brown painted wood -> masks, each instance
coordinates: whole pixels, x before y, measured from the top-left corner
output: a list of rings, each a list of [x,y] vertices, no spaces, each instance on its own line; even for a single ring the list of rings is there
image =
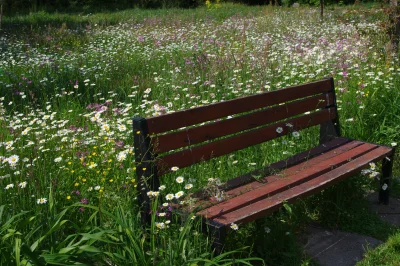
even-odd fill
[[[231,115],[242,113],[277,104],[322,93],[332,92],[333,88],[329,78],[324,80],[287,88],[270,92],[239,98],[232,100],[186,110],[180,111],[173,113],[150,118],[148,120],[148,128],[150,134],[156,134],[193,125]]]
[[[286,202],[290,203],[299,198],[302,198],[319,192],[325,188],[332,185],[357,173],[371,162],[375,162],[393,153],[391,148],[379,146],[380,147],[333,170],[292,188],[270,197],[256,202],[243,208],[238,209],[234,211],[220,216],[214,219],[214,221],[227,225],[231,224],[232,222],[241,223],[251,221],[271,213],[277,210]]]
[[[340,137],[326,143],[292,156],[287,159],[274,163],[268,166],[263,169],[256,170],[245,175],[233,178],[228,180],[221,188],[222,190],[227,191],[242,185],[250,182],[254,180],[254,176],[265,176],[269,175],[274,172],[281,169],[287,168],[310,159],[316,156],[346,144],[352,141],[351,139],[345,138]]]
[[[319,95],[266,109],[261,111],[251,113],[225,120],[223,120],[213,123],[195,127],[165,135],[156,136],[152,138],[152,143],[156,153],[160,153],[192,145],[198,144],[205,141],[210,141],[220,137],[226,136],[272,123],[311,111],[329,106],[334,102],[334,98],[333,93],[323,95]]]
[[[208,219],[211,219],[219,215],[231,212],[244,206],[247,206],[253,203],[268,197],[279,193],[292,187],[308,181],[348,162],[348,160],[357,158],[379,147],[372,144],[365,143],[355,148],[338,155],[332,158],[326,159],[321,162],[311,166],[304,164],[299,165],[283,171],[277,175],[270,176],[263,178],[263,181],[268,183],[261,186],[255,182],[251,184],[235,189],[226,193],[227,197],[237,196],[232,198],[199,212],[198,215],[201,215]]]
[[[206,161],[212,158],[217,157],[254,145],[285,135],[289,133],[286,123],[291,123],[293,126],[293,130],[300,130],[323,123],[325,121],[331,120],[335,118],[334,106],[332,107],[306,115],[275,124],[250,131],[203,145],[187,149],[158,158],[157,163],[159,174],[160,176],[170,171],[171,167],[175,166],[182,168],[202,161]],[[283,132],[279,134],[275,131],[278,127],[282,127]]]
[[[275,163],[266,168],[262,171],[250,173],[246,175],[237,178],[242,178],[234,183],[235,187],[228,183],[235,179],[231,179],[224,185],[220,186],[220,190],[224,191],[227,199],[240,195],[246,192],[250,189],[254,189],[266,185],[268,181],[267,178],[263,178],[262,182],[256,181],[255,180],[254,176],[262,176],[266,177],[272,175],[283,168],[286,168],[285,171],[298,171],[307,168],[334,157],[363,144],[363,142],[357,141],[351,141],[346,143],[342,143],[342,146],[336,147],[328,151],[326,145],[318,146],[324,148],[323,152],[319,152],[318,157],[313,153],[313,149],[309,150],[309,155],[306,154],[300,157],[296,164],[286,164],[286,160]],[[198,191],[191,196],[199,199],[196,203],[188,207],[187,212],[192,212],[197,209],[198,210],[204,209],[219,203],[215,197],[210,197],[203,191]],[[283,162],[284,167],[275,168],[274,165],[282,166],[281,162]],[[336,141],[330,141],[329,146],[333,145]],[[337,140],[343,141],[346,139],[342,138]],[[314,150],[316,150],[317,146]]]

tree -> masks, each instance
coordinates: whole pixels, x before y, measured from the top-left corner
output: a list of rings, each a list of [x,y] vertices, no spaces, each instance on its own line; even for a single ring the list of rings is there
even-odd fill
[[[320,12],[321,22],[323,19],[323,14],[324,0],[320,0]]]
[[[2,23],[3,9],[3,0],[0,0],[0,31],[2,28]]]
[[[397,0],[390,0],[391,16],[391,23],[390,36],[393,50],[397,53],[398,52],[398,48],[400,36],[400,29],[399,10]]]

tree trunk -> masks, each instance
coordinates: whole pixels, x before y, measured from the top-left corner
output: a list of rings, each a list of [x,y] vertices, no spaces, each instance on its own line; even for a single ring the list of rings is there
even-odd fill
[[[323,0],[320,0],[320,16],[322,22],[323,20],[323,16],[324,2]]]
[[[3,2],[4,1],[0,0],[0,31],[2,28],[2,23],[3,9]]]
[[[393,51],[397,53],[398,51],[399,42],[400,38],[400,23],[399,14],[400,14],[398,5],[397,0],[390,0],[391,12],[391,16],[390,20],[392,25],[391,24],[390,34],[391,44]]]

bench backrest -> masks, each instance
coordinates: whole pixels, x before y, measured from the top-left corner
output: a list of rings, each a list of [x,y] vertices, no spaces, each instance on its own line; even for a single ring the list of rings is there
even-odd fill
[[[288,123],[294,126],[289,129],[297,131],[313,126],[321,125],[321,133],[320,142],[324,142],[340,135],[333,79],[329,78],[320,81],[226,101],[149,118],[133,118],[135,150],[138,173],[141,177],[143,168],[153,173],[150,174],[160,176],[170,171],[173,166],[182,168],[223,155],[282,136],[289,133]],[[156,157],[156,165],[145,163],[150,161],[154,162]],[[281,128],[283,132],[277,132],[277,128]]]
[[[135,149],[136,173],[139,180],[139,194],[138,199],[142,205],[142,216],[143,222],[150,222],[150,214],[149,191],[158,190],[160,176],[171,171],[171,167],[177,167],[182,168],[220,156],[288,134],[292,131],[297,131],[314,126],[320,125],[320,144],[328,141],[335,137],[340,136],[340,132],[333,78],[327,78],[320,81],[226,101],[176,112],[146,119],[138,117],[133,118],[134,145]],[[291,129],[286,124],[292,124]]]

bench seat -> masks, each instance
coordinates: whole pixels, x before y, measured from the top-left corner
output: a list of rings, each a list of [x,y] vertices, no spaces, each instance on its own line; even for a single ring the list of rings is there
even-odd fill
[[[195,208],[202,209],[196,213],[208,220],[212,220],[224,226],[228,226],[232,223],[242,223],[254,220],[278,210],[284,202],[292,202],[299,198],[314,194],[339,181],[357,174],[371,162],[378,161],[393,154],[392,148],[345,138],[339,138],[294,156],[286,160],[278,162],[264,169],[265,172],[275,173],[266,176],[250,183],[245,182],[256,173],[230,180],[225,186],[223,199],[220,203],[214,196],[199,201],[187,211],[191,211]],[[246,184],[237,187],[240,181]]]

